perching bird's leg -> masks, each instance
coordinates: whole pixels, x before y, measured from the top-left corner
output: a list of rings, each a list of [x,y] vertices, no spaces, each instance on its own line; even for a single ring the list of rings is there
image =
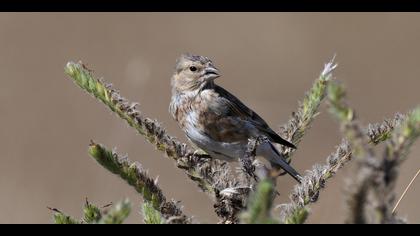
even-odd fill
[[[208,153],[203,150],[199,148],[197,148],[193,153],[193,155],[199,156],[201,158],[211,159],[212,158]]]
[[[247,147],[245,154],[240,160],[242,166],[242,170],[248,175],[246,176],[253,178],[257,183],[261,179],[261,175],[260,177],[256,172],[256,165],[261,163],[255,161],[256,152],[258,145],[268,141],[267,137],[263,136],[258,136],[257,138],[249,139]]]

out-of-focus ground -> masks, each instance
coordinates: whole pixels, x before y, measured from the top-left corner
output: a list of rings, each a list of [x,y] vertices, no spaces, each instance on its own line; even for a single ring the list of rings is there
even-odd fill
[[[90,138],[111,147],[118,147],[119,152],[129,154],[130,159],[140,161],[152,176],[159,176],[160,185],[168,197],[182,201],[185,211],[203,223],[217,222],[211,201],[166,158],[102,105],[80,90],[63,73],[63,68],[68,60],[83,60],[100,76],[111,82],[129,99],[140,103],[140,109],[147,115],[161,121],[171,134],[186,140],[167,112],[170,98],[170,78],[176,58],[183,52],[190,52],[211,57],[224,75],[216,81],[235,94],[256,111],[275,128],[285,123],[326,62],[336,53],[339,67],[334,75],[348,88],[349,103],[356,109],[363,123],[378,122],[398,112],[406,112],[420,103],[420,14],[374,13],[196,13],[0,13],[0,223],[51,223],[52,213],[45,208],[50,205],[77,217],[82,215],[82,206],[86,197],[101,206],[128,197],[135,204],[128,223],[142,222],[138,213],[141,199],[131,188],[90,159],[86,152]],[[330,118],[323,105],[319,116],[295,153],[293,165],[302,172],[318,162],[323,162],[341,140],[337,123]],[[350,169],[346,168],[330,181],[320,197],[320,201],[311,208],[310,223],[342,223],[346,212],[344,205],[344,180]],[[412,223],[420,223],[420,209],[418,205],[420,182],[416,182],[397,210]],[[407,162],[402,166],[396,191],[399,196],[420,165],[420,146],[418,141],[414,146]],[[287,202],[289,192],[295,183],[289,176],[279,179],[278,190],[282,195],[277,203]]]

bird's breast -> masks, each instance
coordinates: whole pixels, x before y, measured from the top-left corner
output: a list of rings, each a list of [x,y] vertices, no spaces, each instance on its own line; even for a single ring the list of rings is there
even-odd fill
[[[211,122],[219,117],[221,114],[214,110],[214,105],[212,105],[214,99],[210,98],[207,93],[203,92],[199,94],[184,94],[173,96],[171,100],[170,111],[173,117],[179,124],[182,129],[184,129],[189,125],[194,125],[195,128],[202,129],[207,122]]]
[[[177,121],[179,125],[193,142],[194,137],[202,138],[198,135],[198,133],[207,137],[214,141],[232,143],[230,142],[246,141],[248,137],[248,131],[246,127],[246,123],[238,117],[228,116],[225,105],[219,98],[217,93],[206,90],[194,96],[182,95],[173,98],[171,104],[173,116]]]

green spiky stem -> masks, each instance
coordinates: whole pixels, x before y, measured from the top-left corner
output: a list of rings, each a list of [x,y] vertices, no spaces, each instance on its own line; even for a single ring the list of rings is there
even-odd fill
[[[141,194],[145,201],[166,218],[172,217],[176,217],[180,220],[182,219],[184,223],[188,223],[188,217],[185,216],[175,202],[171,201],[167,201],[161,189],[157,185],[153,179],[149,178],[145,170],[143,170],[139,164],[130,162],[127,157],[121,157],[116,153],[107,149],[103,146],[92,141],[89,147],[89,154],[101,165],[114,174],[118,175],[137,191],[137,192]]]

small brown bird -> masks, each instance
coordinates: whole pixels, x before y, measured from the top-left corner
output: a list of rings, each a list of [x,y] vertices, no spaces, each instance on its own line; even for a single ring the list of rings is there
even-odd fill
[[[184,54],[177,61],[175,71],[171,79],[172,91],[172,96],[169,111],[191,142],[214,158],[230,161],[237,160],[245,155],[248,143],[248,139],[266,135],[270,142],[259,145],[256,151],[257,156],[262,156],[268,160],[272,166],[279,166],[299,182],[301,178],[298,172],[289,165],[274,146],[273,142],[293,148],[297,148],[292,144],[285,140],[272,130],[264,120],[252,110],[246,106],[237,98],[221,87],[215,84],[214,80],[220,76],[219,70],[213,65],[211,60],[206,57],[188,54]]]

